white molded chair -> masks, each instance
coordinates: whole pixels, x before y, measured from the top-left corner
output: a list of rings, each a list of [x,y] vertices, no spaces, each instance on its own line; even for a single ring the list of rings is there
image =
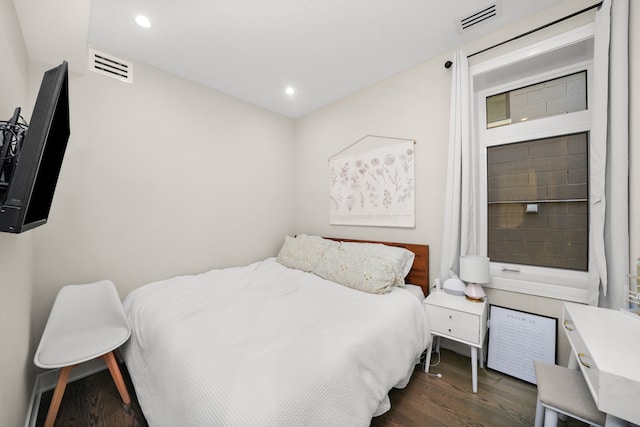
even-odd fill
[[[536,360],[534,364],[538,393],[535,420],[535,427],[556,427],[558,420],[558,415],[563,414],[594,426],[604,426],[606,419],[606,414],[598,410],[584,378],[580,371]]]
[[[114,355],[113,351],[126,342],[130,335],[130,329],[115,286],[111,281],[104,280],[96,283],[64,286],[59,292],[55,300],[34,358],[35,366],[47,369],[61,368],[45,423],[45,427],[53,426],[71,370],[78,364],[99,357],[103,357],[124,403],[129,404],[131,400]]]

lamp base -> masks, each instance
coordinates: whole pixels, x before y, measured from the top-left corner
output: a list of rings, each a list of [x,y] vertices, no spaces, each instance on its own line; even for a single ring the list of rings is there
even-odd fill
[[[466,286],[464,293],[467,299],[471,301],[478,302],[483,302],[486,295],[483,289],[479,284],[471,282]]]

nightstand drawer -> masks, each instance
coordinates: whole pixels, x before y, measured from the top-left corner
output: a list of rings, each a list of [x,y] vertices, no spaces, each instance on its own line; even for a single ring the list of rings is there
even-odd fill
[[[427,315],[430,321],[432,332],[448,336],[476,344],[479,344],[480,330],[480,317],[476,315],[431,305],[427,304],[426,307]]]

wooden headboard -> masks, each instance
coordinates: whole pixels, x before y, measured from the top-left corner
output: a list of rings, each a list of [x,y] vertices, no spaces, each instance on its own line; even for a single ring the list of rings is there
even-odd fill
[[[422,244],[403,243],[395,242],[388,242],[368,240],[362,240],[346,239],[330,237],[325,238],[338,241],[369,243],[379,243],[391,246],[401,247],[409,250],[415,254],[415,259],[411,270],[405,279],[405,283],[408,283],[420,286],[426,297],[429,293],[429,246]]]

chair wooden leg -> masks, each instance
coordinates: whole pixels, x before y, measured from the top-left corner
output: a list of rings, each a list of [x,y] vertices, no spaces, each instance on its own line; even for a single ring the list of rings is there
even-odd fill
[[[69,376],[71,371],[75,365],[74,365],[61,368],[56,385],[45,421],[44,426],[47,427],[53,427],[56,419],[57,415],[63,396],[67,383]]]
[[[113,351],[102,356],[105,361],[118,390],[122,399],[123,403],[127,405],[131,403],[131,399],[125,384],[116,360]]]

